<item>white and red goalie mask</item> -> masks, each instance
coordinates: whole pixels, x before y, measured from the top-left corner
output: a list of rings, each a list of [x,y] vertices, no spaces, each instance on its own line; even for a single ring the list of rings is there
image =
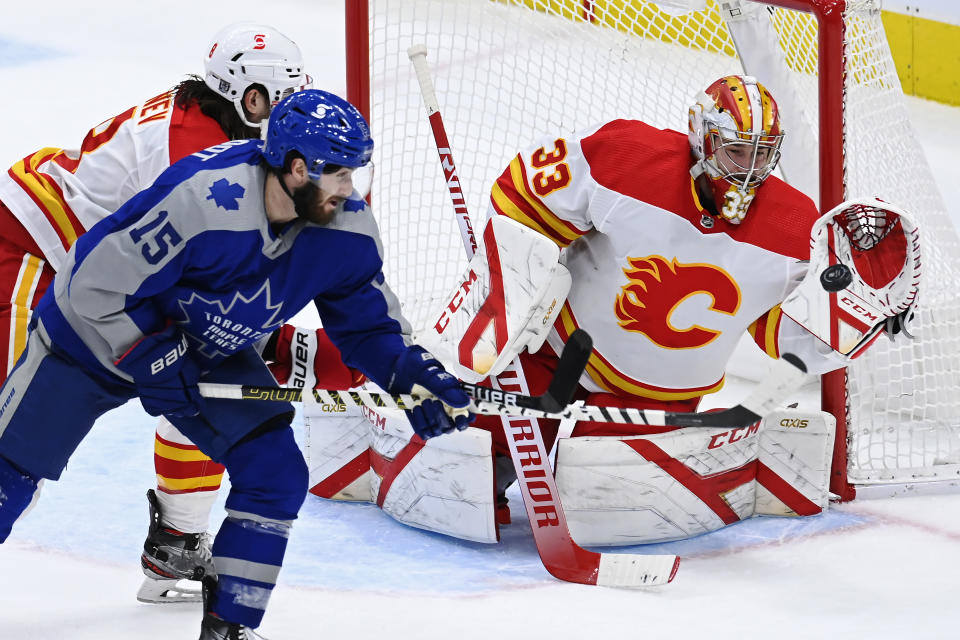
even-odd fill
[[[690,173],[695,179],[704,174],[709,180],[716,209],[724,219],[733,224],[742,222],[758,188],[775,168],[779,160],[783,133],[777,104],[767,89],[751,76],[726,76],[713,83],[697,97],[696,103],[689,110],[689,141],[695,162]]]

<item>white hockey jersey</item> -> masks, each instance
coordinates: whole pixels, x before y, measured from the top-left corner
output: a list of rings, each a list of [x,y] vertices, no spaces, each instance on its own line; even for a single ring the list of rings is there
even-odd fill
[[[115,211],[132,196],[148,186],[173,162],[195,151],[224,142],[227,138],[215,120],[203,115],[195,104],[186,109],[175,108],[175,93],[172,89],[99,124],[87,133],[79,150],[44,148],[25,157],[0,176],[0,198],[31,235],[51,267],[58,272],[68,250],[78,237],[102,219]]]
[[[566,249],[563,259],[573,278],[572,290],[548,340],[556,351],[575,328],[583,328],[592,335],[595,346],[582,382],[588,390],[667,401],[692,399],[717,390],[722,387],[725,367],[744,331],[750,331],[761,348],[776,358],[783,345],[783,329],[787,328],[793,341],[802,330],[779,312],[779,304],[805,275],[810,230],[819,213],[810,199],[774,176],[766,180],[742,225],[732,225],[703,211],[689,172],[690,150],[684,133],[656,129],[638,121],[615,120],[577,136],[555,139],[517,155],[492,188],[490,215],[506,215],[541,232]]]

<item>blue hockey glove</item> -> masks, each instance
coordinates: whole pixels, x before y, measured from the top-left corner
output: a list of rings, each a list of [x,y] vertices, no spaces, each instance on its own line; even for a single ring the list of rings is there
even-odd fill
[[[415,433],[425,440],[455,430],[465,430],[475,415],[463,409],[469,404],[469,398],[461,387],[457,378],[447,372],[434,357],[420,346],[414,345],[406,350],[398,357],[393,374],[388,385],[388,391],[392,393],[411,393],[415,386],[422,387],[438,398],[427,400],[405,413]]]
[[[189,355],[185,336],[172,325],[162,331],[145,336],[114,363],[119,369],[132,377],[144,409],[151,416],[167,415],[177,417],[188,417],[199,413],[202,401],[197,384],[200,377],[199,368]]]

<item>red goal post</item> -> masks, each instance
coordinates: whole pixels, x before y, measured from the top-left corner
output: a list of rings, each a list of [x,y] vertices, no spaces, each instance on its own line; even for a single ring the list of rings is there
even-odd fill
[[[370,120],[376,142],[373,205],[386,243],[386,273],[413,324],[423,323],[465,263],[406,48],[426,43],[468,207],[478,215],[485,210],[490,186],[516,149],[543,134],[580,129],[616,117],[636,117],[656,126],[685,130],[686,109],[695,93],[726,72],[755,74],[778,97],[787,133],[781,165],[782,176],[814,199],[824,212],[848,197],[879,196],[914,212],[924,235],[925,273],[914,345],[879,345],[847,370],[822,377],[823,408],[838,418],[832,490],[845,501],[860,493],[893,491],[934,481],[960,482],[960,310],[957,302],[960,244],[915,136],[883,30],[879,0],[664,0],[660,2],[613,0],[346,0],[348,97]]]

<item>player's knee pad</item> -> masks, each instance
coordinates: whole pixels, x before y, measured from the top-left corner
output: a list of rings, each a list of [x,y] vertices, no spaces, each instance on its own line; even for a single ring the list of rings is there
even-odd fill
[[[492,543],[498,540],[495,516],[490,434],[478,429],[469,429],[424,441],[415,437],[402,411],[382,408],[363,412],[369,423],[371,438],[369,457],[372,469],[370,490],[374,501],[388,514],[404,524],[469,540]]]
[[[0,456],[0,543],[5,541],[17,519],[25,512],[30,505],[38,488],[38,479],[31,475],[24,472],[4,458]]]
[[[755,481],[759,425],[753,425],[740,429],[690,428],[646,436],[563,439],[558,443],[556,481],[572,537],[580,545],[622,545],[659,542],[686,538],[712,531],[753,515],[755,502]]]
[[[322,498],[339,500],[373,502],[375,498],[371,491],[371,484],[374,473],[370,468],[368,452],[371,440],[371,424],[376,424],[380,418],[373,410],[367,408],[328,403],[305,403],[303,409],[304,435],[303,451],[308,465],[310,492]],[[370,415],[369,422],[364,415]]]
[[[232,447],[224,457],[224,463],[230,476],[231,490],[226,506],[228,510],[253,514],[277,520],[294,520],[307,494],[308,470],[302,454],[294,439],[293,431],[289,424],[289,415],[282,415],[270,420]]]
[[[763,421],[758,459],[756,507],[756,515],[788,516],[816,515],[828,507],[830,477],[836,422],[834,416],[824,412],[799,412],[795,410],[781,410],[767,415]]]

